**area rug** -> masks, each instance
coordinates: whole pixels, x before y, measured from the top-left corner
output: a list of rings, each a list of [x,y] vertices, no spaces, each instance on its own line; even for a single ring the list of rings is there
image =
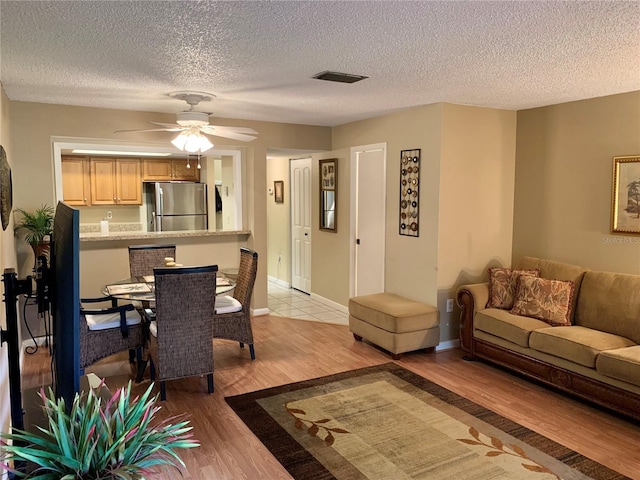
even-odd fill
[[[226,398],[227,403],[296,480],[354,480],[453,479],[457,480],[598,479],[615,480],[628,478],[603,466],[470,401],[393,363],[389,363],[311,380]]]

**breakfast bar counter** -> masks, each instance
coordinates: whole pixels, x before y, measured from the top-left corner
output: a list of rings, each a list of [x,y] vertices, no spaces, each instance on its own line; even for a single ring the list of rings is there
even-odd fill
[[[147,240],[152,241],[155,239],[170,239],[194,237],[213,237],[250,235],[252,232],[243,230],[239,231],[215,231],[200,230],[196,231],[180,231],[158,232],[126,231],[115,231],[104,234],[97,232],[80,233],[80,242],[103,242],[129,240]]]

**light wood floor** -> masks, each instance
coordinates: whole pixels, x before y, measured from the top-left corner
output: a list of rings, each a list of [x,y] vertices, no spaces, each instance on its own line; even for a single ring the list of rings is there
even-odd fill
[[[194,428],[196,437],[203,446],[181,454],[189,469],[183,473],[185,478],[210,479],[291,479],[289,475],[227,406],[224,397],[392,361],[388,355],[369,344],[355,341],[347,327],[343,326],[266,316],[253,318],[256,360],[250,362],[248,349],[241,350],[237,343],[216,340],[214,344],[215,374],[215,394],[206,394],[206,378],[196,378],[166,383],[168,400],[163,404],[163,414],[188,413]],[[433,354],[415,353],[406,355],[396,363],[619,472],[634,479],[640,479],[640,425],[624,419],[555,392],[484,363],[463,361],[461,350],[450,350]],[[35,356],[26,356],[23,372],[23,389],[50,383],[50,359],[42,348]],[[127,381],[128,367],[123,356],[96,365],[92,370],[101,375],[121,374],[112,383]],[[148,478],[162,479],[178,478],[174,471]]]

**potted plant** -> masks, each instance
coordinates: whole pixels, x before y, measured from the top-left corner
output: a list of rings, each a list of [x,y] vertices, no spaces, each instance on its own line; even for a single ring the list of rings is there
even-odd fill
[[[30,212],[23,209],[14,210],[22,215],[21,220],[15,224],[15,231],[24,230],[26,233],[24,238],[31,246],[34,252],[36,260],[39,256],[48,252],[49,246],[45,238],[52,234],[54,215],[54,208],[44,203],[40,208],[36,209],[35,212]]]
[[[199,443],[193,439],[188,420],[170,424],[176,417],[156,422],[151,422],[160,408],[156,406],[157,396],[151,398],[152,384],[142,396],[131,399],[131,381],[126,388],[118,389],[104,405],[102,397],[91,388],[87,394],[76,394],[69,414],[62,398],[56,399],[50,388],[48,396],[41,390],[48,426],[39,426],[40,434],[21,431],[9,434],[0,434],[1,439],[13,441],[11,446],[2,440],[0,461],[26,462],[29,466],[30,473],[21,472],[7,466],[3,468],[19,477],[43,479],[122,480],[136,480],[152,473],[155,466],[171,466],[180,472],[179,466],[186,467],[176,452],[177,449],[198,447]]]

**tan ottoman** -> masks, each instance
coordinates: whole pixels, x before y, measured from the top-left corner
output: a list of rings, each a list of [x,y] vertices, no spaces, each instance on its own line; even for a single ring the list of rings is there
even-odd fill
[[[440,334],[439,327],[439,313],[436,307],[404,298],[398,295],[389,293],[380,293],[349,298],[349,325],[355,339],[360,341],[364,338],[370,342],[381,347],[390,352],[393,359],[399,359],[402,353],[422,349],[432,352],[439,343]]]

